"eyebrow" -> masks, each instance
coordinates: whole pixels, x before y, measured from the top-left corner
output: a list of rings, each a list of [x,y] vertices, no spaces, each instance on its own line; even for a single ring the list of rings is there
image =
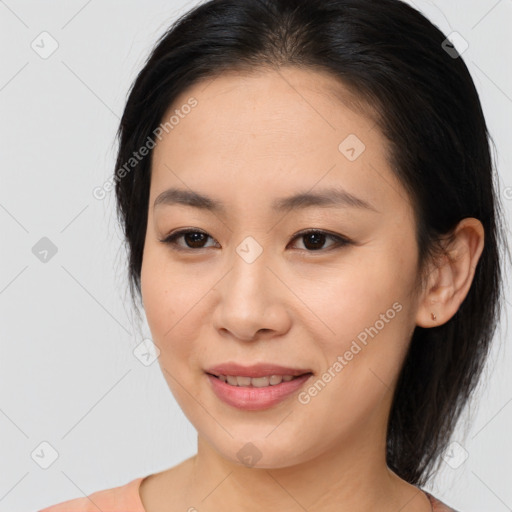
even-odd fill
[[[320,190],[314,193],[310,192],[300,192],[290,196],[274,200],[272,204],[272,209],[276,212],[280,212],[288,210],[294,210],[312,207],[331,207],[344,208],[348,207],[378,211],[373,205],[341,188],[330,188]],[[225,214],[226,210],[223,203],[212,198],[194,191],[184,189],[170,188],[159,194],[155,200],[152,208],[162,205],[172,205],[177,204],[189,206],[209,211]]]

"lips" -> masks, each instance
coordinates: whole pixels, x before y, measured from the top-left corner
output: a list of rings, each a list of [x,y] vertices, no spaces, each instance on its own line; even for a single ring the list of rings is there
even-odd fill
[[[218,399],[230,406],[240,410],[251,411],[265,410],[274,407],[290,398],[309,382],[312,377],[312,372],[295,377],[289,377],[293,380],[283,381],[278,384],[259,387],[231,385],[227,382],[222,381],[220,377],[216,377],[211,374],[205,373],[210,385],[210,388]],[[262,377],[262,379],[267,379],[267,377]],[[234,377],[237,379],[241,377]]]
[[[313,374],[312,370],[307,368],[289,367],[268,363],[260,363],[248,366],[232,362],[227,362],[205,369],[205,374],[215,395],[226,404],[242,410],[253,411],[267,409],[277,405],[295,393],[310,380]]]
[[[266,377],[271,377],[272,375],[283,376],[290,376],[295,377],[307,374],[313,373],[311,369],[305,368],[295,368],[282,366],[269,363],[260,363],[248,366],[242,365],[232,362],[226,362],[206,369],[205,372],[216,377],[222,376],[247,377],[253,378]]]

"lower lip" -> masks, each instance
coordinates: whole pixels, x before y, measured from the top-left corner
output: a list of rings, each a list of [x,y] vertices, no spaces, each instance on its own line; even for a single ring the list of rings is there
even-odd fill
[[[283,381],[279,384],[270,386],[260,387],[243,387],[233,386],[220,380],[220,379],[209,374],[207,376],[217,397],[229,405],[244,410],[260,410],[268,408],[278,404],[303,386],[306,381],[313,375],[311,374],[306,374],[287,382]]]

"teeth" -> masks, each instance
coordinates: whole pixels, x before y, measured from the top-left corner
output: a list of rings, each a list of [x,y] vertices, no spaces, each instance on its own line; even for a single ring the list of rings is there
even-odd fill
[[[237,381],[237,377],[233,376],[227,376],[227,382],[231,385],[238,385]]]
[[[218,378],[224,382],[234,386],[245,387],[264,387],[271,386],[279,384],[283,381],[288,382],[296,377],[289,375],[280,376],[282,375],[273,375],[269,377],[264,377],[252,378],[244,376],[230,376],[220,375]]]

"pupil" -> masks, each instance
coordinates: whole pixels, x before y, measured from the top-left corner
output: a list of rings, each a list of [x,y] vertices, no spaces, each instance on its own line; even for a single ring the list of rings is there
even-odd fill
[[[197,232],[192,232],[194,233],[189,233],[185,234],[185,238],[187,242],[187,246],[188,245],[192,247],[201,247],[201,242],[205,241],[201,238],[204,238],[205,234]]]
[[[325,235],[321,233],[312,233],[305,235],[306,240],[308,240],[313,243],[314,246],[313,249],[319,249],[323,245],[325,237]],[[308,247],[308,243],[305,243],[305,246]]]

